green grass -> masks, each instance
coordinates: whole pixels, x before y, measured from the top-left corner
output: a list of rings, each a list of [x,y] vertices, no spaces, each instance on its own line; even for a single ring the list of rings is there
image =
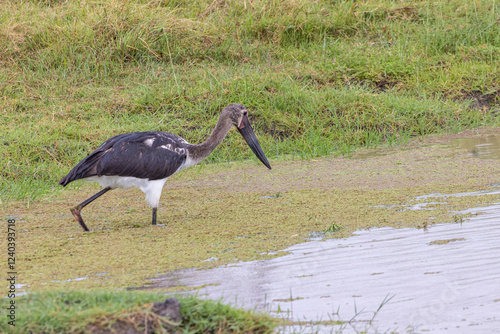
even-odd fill
[[[500,4],[495,1],[450,0],[445,2],[372,0],[364,1],[239,1],[209,0],[187,1],[136,1],[124,2],[13,1],[4,3],[0,19],[0,161],[0,197],[4,203],[14,199],[31,200],[59,189],[56,182],[74,165],[110,136],[130,131],[163,130],[178,134],[194,144],[203,141],[214,125],[221,109],[230,102],[242,103],[251,110],[251,120],[264,150],[271,159],[287,156],[306,158],[350,152],[356,148],[403,142],[413,136],[456,131],[484,125],[498,125],[500,61]],[[238,135],[232,133],[207,161],[216,162],[250,158],[252,154]]]
[[[77,291],[61,292],[63,291],[41,292],[16,298],[16,326],[11,328],[5,320],[0,323],[0,331],[7,333],[80,333],[89,329],[89,324],[109,324],[119,319],[138,320],[147,315],[151,315],[150,304],[156,302],[161,302],[168,298],[163,294],[146,292],[107,291],[97,290],[91,292]],[[274,320],[265,315],[234,308],[224,304],[220,301],[203,300],[189,296],[179,297],[183,319],[178,328],[179,333],[270,333],[276,325]],[[4,310],[7,306],[10,300],[3,298],[1,304]],[[158,326],[155,333],[167,333]]]

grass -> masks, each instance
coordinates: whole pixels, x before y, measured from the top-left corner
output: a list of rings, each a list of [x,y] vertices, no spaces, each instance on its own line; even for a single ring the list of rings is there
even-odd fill
[[[0,197],[3,204],[19,199],[29,202],[58,190],[57,181],[74,165],[107,138],[118,133],[148,130],[163,130],[178,134],[194,144],[203,141],[215,123],[220,110],[229,103],[239,102],[251,109],[251,119],[264,150],[271,159],[290,157],[302,159],[346,153],[357,148],[404,142],[411,137],[443,132],[452,132],[484,125],[498,125],[500,38],[500,11],[498,2],[454,0],[445,2],[369,0],[365,1],[233,1],[227,0],[98,2],[47,1],[5,1],[0,19],[0,161],[3,167],[0,177]],[[208,163],[245,159],[253,156],[239,136],[232,133],[209,159]]]
[[[106,291],[102,290],[86,291],[77,291],[61,291],[41,292],[16,298],[17,312],[16,327],[10,327],[5,320],[0,323],[0,330],[5,333],[81,333],[94,331],[100,333],[107,333],[102,331],[120,320],[131,325],[137,329],[131,333],[144,333],[144,319],[149,316],[148,320],[161,318],[150,311],[151,304],[155,302],[162,302],[169,297],[159,293],[128,291]],[[176,296],[181,304],[182,322],[177,329],[179,333],[271,333],[276,323],[268,316],[244,310],[233,308],[218,301],[204,300],[189,296]],[[153,324],[154,333],[166,333],[168,332],[161,320]],[[2,308],[6,308],[10,300],[2,298]]]

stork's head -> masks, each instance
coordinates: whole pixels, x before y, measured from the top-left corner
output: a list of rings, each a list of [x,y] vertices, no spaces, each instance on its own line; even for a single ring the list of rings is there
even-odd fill
[[[249,146],[254,153],[263,164],[270,169],[272,169],[265,155],[249,122],[247,109],[243,105],[239,104],[231,104],[224,108],[223,113],[227,113],[229,118],[234,126],[235,126],[246,141]]]

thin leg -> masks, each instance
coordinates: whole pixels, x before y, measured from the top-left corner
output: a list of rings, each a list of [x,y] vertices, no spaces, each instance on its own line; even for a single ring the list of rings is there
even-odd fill
[[[87,205],[93,201],[101,196],[108,191],[112,189],[111,187],[106,187],[86,200],[81,203],[70,210],[73,215],[82,227],[84,231],[89,231],[81,216],[81,210]]]
[[[156,225],[157,221],[157,208],[153,208],[152,211],[152,225]]]

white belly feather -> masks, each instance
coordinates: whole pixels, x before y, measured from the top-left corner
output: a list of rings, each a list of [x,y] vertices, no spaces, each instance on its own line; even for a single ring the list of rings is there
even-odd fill
[[[99,182],[101,186],[106,187],[128,189],[126,188],[134,187],[138,188],[146,194],[146,201],[154,208],[158,207],[163,187],[168,177],[163,179],[155,180],[150,180],[146,178],[141,178],[126,176],[94,176],[84,179],[91,182]],[[183,169],[194,165],[198,162],[190,158],[188,153],[186,159],[184,162],[177,170],[174,174]]]
[[[143,178],[130,177],[114,176],[95,176],[84,179],[91,182],[99,182],[101,186],[106,187],[117,188],[121,188],[126,189],[132,187],[136,187],[146,194],[146,201],[154,208],[158,206],[162,191],[163,186],[168,178],[161,179],[157,180],[150,180]]]

